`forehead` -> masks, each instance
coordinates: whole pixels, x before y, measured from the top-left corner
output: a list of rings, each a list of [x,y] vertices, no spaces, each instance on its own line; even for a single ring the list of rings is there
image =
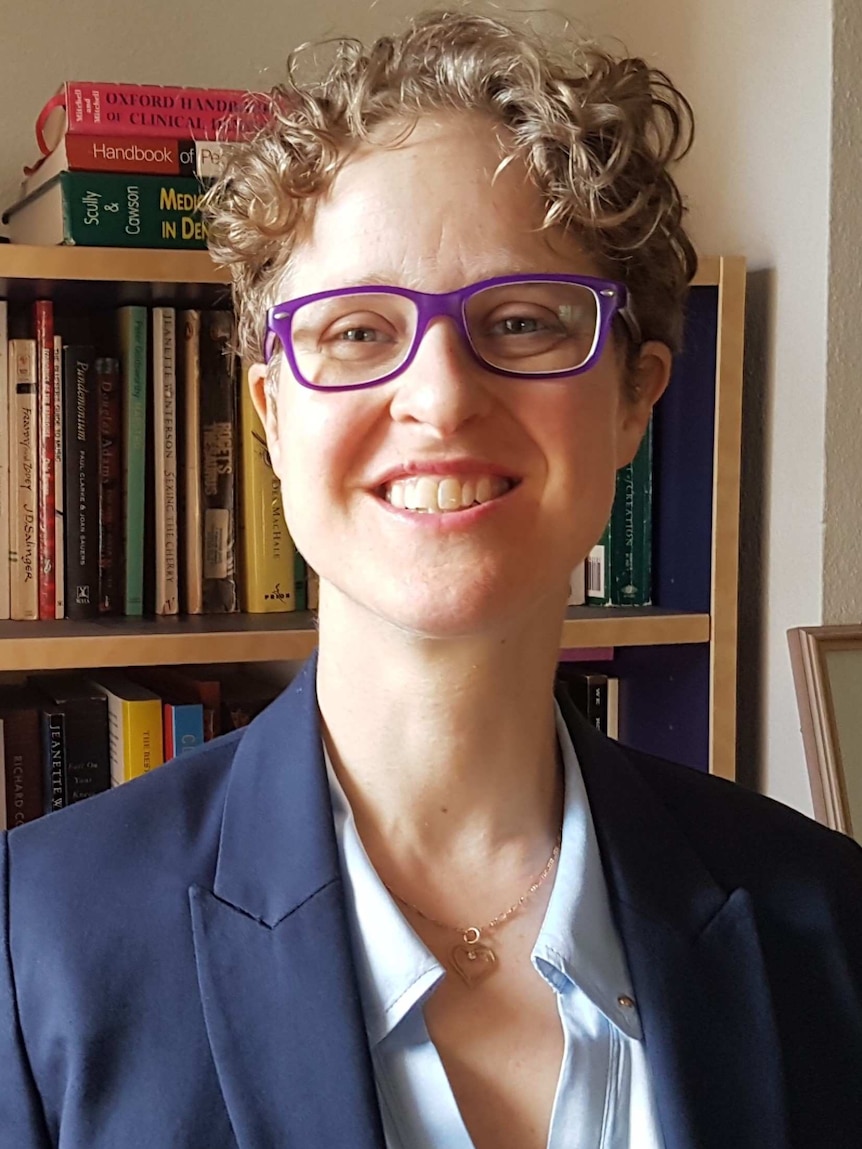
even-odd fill
[[[523,161],[506,154],[504,130],[479,114],[461,113],[421,118],[407,137],[392,146],[391,139],[363,145],[348,158],[316,210],[309,232],[294,252],[284,294],[295,295],[367,282],[385,282],[432,291],[446,291],[492,275],[531,271],[597,273],[597,269],[572,234],[544,226],[545,204]]]

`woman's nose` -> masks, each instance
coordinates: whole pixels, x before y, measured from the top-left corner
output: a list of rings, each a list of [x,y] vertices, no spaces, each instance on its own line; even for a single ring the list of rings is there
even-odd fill
[[[434,428],[442,437],[452,435],[466,422],[487,413],[494,401],[488,384],[494,382],[492,375],[477,362],[455,322],[445,317],[438,317],[430,323],[424,334],[412,363],[396,381],[397,388],[390,407],[393,419],[415,421]]]

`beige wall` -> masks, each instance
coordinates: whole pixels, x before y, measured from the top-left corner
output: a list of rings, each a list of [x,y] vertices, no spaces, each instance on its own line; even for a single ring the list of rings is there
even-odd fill
[[[743,252],[751,263],[744,475],[745,483],[741,604],[741,774],[783,801],[811,810],[786,650],[785,628],[822,621],[825,597],[830,615],[860,616],[860,502],[847,476],[858,476],[859,409],[853,364],[860,362],[859,301],[855,279],[858,209],[850,208],[862,161],[846,145],[861,120],[851,67],[862,51],[858,0],[835,0],[836,68],[833,77],[831,0],[610,0],[603,4],[570,0],[568,10],[599,34],[612,34],[671,74],[693,100],[699,124],[696,146],[680,175],[690,201],[695,238],[702,252]],[[372,6],[327,0],[314,2],[152,0],[147,6],[125,0],[0,1],[0,201],[9,200],[21,165],[32,157],[32,120],[57,82],[64,77],[243,86],[266,85],[280,74],[283,57],[292,44],[342,30],[364,35],[387,28],[395,14],[425,7],[410,0],[380,0]],[[830,146],[832,95],[836,102],[836,154]],[[827,275],[836,294],[827,316]],[[830,162],[837,173],[830,201]],[[541,8],[523,1],[510,7]]]

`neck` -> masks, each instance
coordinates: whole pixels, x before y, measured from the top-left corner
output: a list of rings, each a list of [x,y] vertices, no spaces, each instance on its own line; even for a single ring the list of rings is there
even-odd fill
[[[540,872],[560,832],[563,796],[554,722],[553,679],[559,646],[560,612],[539,612],[502,635],[429,640],[383,623],[328,587],[321,597],[317,691],[325,739],[334,767],[350,803],[365,848],[384,881],[408,898],[412,889],[428,892],[429,872],[476,884],[476,873],[496,872],[504,886]]]

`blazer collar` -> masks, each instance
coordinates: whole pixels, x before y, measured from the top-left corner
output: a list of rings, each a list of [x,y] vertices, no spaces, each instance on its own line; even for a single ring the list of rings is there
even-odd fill
[[[626,954],[643,1027],[646,1053],[667,1148],[674,1149],[789,1149],[780,1042],[751,897],[746,889],[722,889],[693,845],[697,840],[697,825],[680,826],[623,747],[597,733],[561,690],[558,699],[580,763],[599,844],[612,909]]]

